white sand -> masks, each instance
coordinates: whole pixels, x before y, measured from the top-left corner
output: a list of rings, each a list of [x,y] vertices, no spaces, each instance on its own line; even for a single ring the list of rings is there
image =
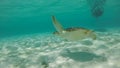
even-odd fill
[[[116,31],[112,32],[111,31],[109,32],[97,32],[97,40],[86,39],[82,41],[73,42],[69,41],[64,41],[64,40],[54,36],[49,33],[43,34],[26,35],[24,36],[14,37],[2,39],[0,41],[0,68],[120,68],[120,31]],[[81,61],[83,59],[78,58],[78,60],[75,60],[75,57],[79,55],[80,52],[85,52],[90,53],[103,58],[101,58],[93,57],[93,59],[84,61],[85,62]],[[73,53],[77,53],[77,55],[75,54]],[[67,56],[63,56],[63,54],[65,55]],[[69,52],[70,50],[70,54]]]

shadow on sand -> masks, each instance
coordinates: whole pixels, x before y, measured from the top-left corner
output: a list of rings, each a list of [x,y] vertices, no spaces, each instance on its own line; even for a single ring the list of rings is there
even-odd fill
[[[62,57],[67,57],[76,61],[85,62],[91,61],[94,60],[106,61],[107,60],[106,57],[97,55],[93,53],[85,52],[68,52],[60,55],[64,56]]]

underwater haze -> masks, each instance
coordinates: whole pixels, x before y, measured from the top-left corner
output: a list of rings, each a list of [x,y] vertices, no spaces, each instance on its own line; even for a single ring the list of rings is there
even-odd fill
[[[59,0],[61,1],[55,0],[0,0],[0,68],[107,68],[120,68],[120,16],[120,0]],[[63,38],[60,37],[52,34],[54,33],[52,32],[56,31],[56,30],[53,25],[51,18],[53,14],[57,19],[63,26],[64,28],[73,27],[81,27],[86,28],[92,30],[96,33],[96,40],[91,40],[93,39],[88,38],[78,41],[68,41]]]
[[[22,34],[33,33],[46,32],[50,32],[55,30],[52,23],[51,19],[51,15],[53,15],[57,17],[64,26],[64,27],[79,26],[84,27],[91,28],[94,30],[100,28],[104,29],[109,27],[110,28],[115,27],[119,27],[120,25],[120,1],[118,0],[106,0],[106,2],[104,6],[104,12],[102,16],[98,18],[97,19],[93,17],[91,13],[90,6],[87,1],[88,0],[75,0],[77,1],[71,0],[72,1],[67,0],[63,1],[65,0],[58,1],[54,0],[33,0],[35,1],[27,0],[1,0],[0,3],[0,36],[5,36]]]

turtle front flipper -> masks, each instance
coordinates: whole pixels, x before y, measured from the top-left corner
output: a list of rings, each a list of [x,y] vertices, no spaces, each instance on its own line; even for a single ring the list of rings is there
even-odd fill
[[[64,29],[60,23],[56,20],[55,16],[52,16],[52,21],[54,25],[54,26],[59,33],[61,33],[65,30]]]

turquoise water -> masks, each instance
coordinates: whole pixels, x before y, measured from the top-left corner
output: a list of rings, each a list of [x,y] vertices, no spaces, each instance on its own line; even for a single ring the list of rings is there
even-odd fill
[[[104,67],[113,68],[120,68],[120,58],[119,60],[120,54],[120,38],[120,1],[118,0],[106,0],[104,7],[104,12],[101,16],[97,18],[93,16],[92,17],[91,10],[90,12],[91,7],[88,3],[87,0],[61,0],[59,1],[53,0],[6,0],[1,0],[0,3],[0,68],[106,68]],[[96,40],[89,39],[85,39],[80,41],[66,41],[62,38],[56,36],[52,34],[55,30],[55,29],[52,23],[51,18],[52,15],[56,16],[56,17],[65,28],[70,27],[83,27],[94,30],[96,32],[97,38]]]
[[[120,4],[119,0],[112,0],[106,1],[105,5],[104,6],[104,12],[102,16],[98,18],[97,19],[93,17],[90,11],[90,6],[87,2],[87,0],[81,0],[73,1],[75,0],[68,1],[70,0],[62,1],[64,0],[58,1],[54,0],[48,1],[49,0],[41,1],[37,0],[31,1],[27,0],[19,1],[10,0],[12,1],[5,0],[1,0],[0,3],[0,36],[5,36],[21,34],[33,33],[50,32],[55,30],[52,24],[51,19],[51,15],[55,15],[58,19],[64,26],[64,27],[79,26],[85,27],[88,28],[92,28],[94,31],[96,27],[97,28],[106,28],[119,27],[120,25],[120,13],[119,15],[120,9]]]

